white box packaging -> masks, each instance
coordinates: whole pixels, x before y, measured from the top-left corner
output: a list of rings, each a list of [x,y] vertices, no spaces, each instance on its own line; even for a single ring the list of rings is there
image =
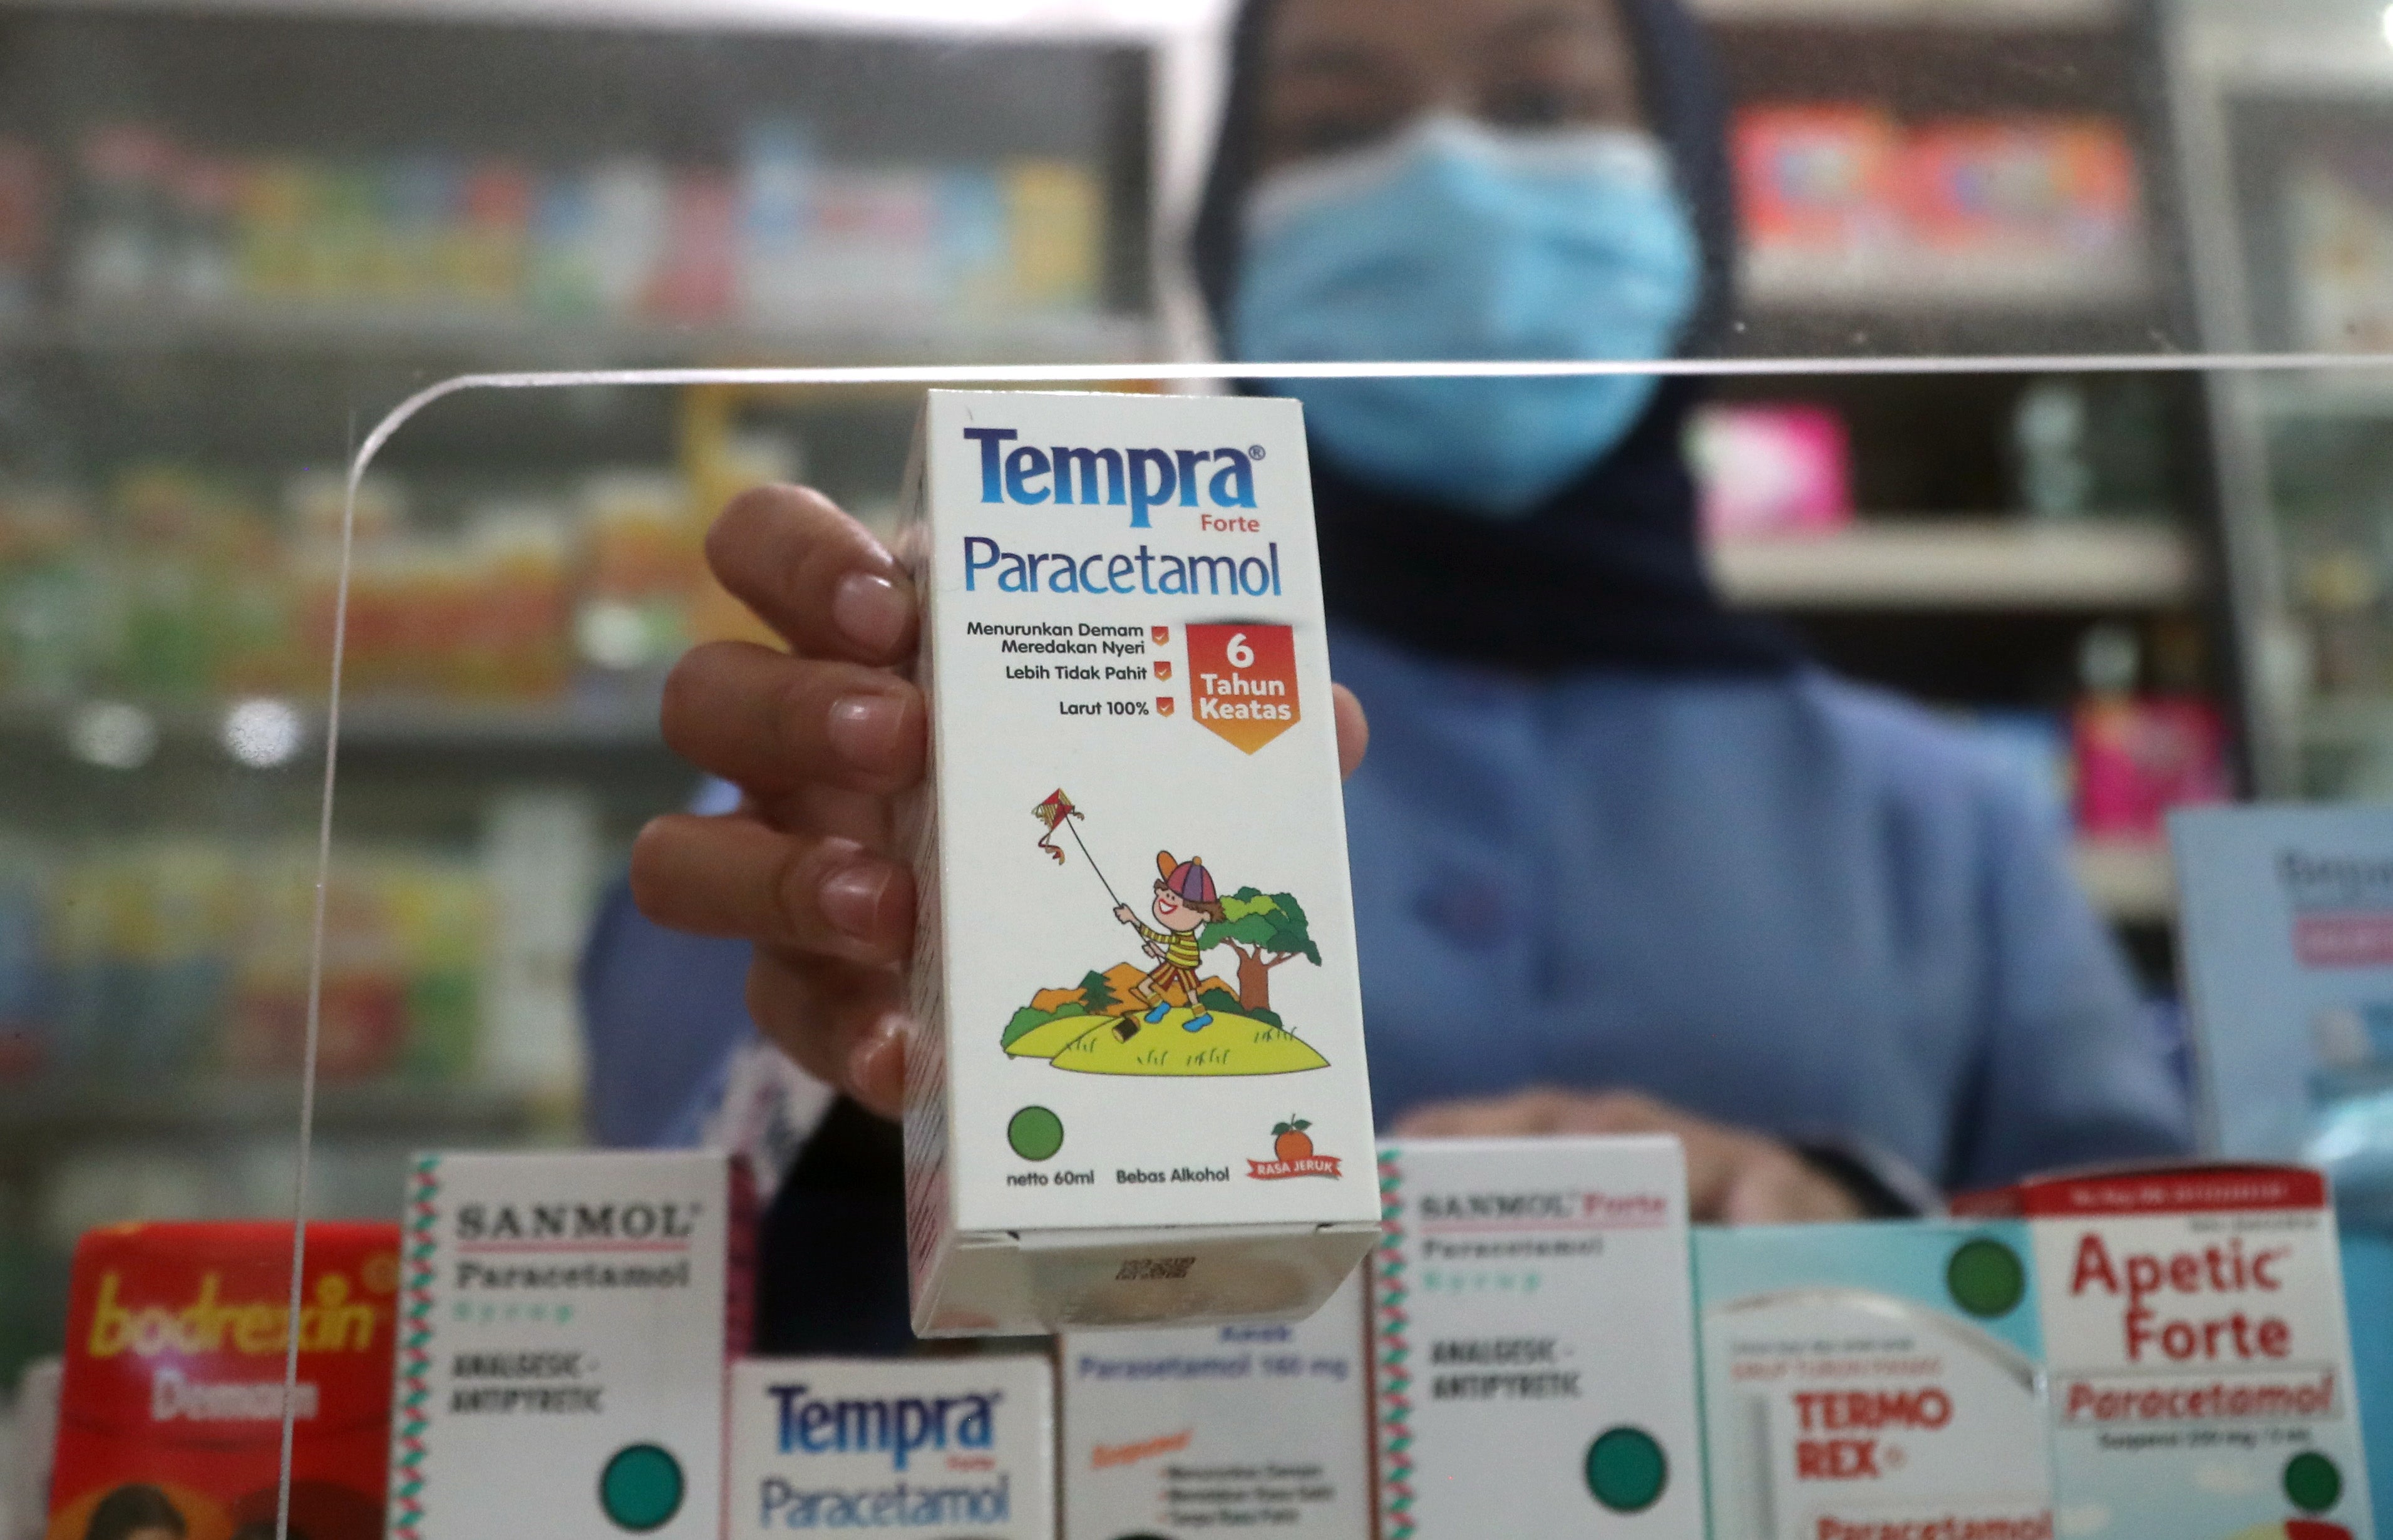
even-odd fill
[[[2041,1179],[1956,1201],[1955,1211],[2022,1215],[2031,1230],[2048,1373],[2057,1525],[2060,1533],[2124,1540],[2371,1540],[2373,1532],[2351,1370],[2336,1232],[2323,1178],[2307,1169],[2253,1165],[2170,1168]]]
[[[1378,1211],[1340,790],[1301,407],[1271,399],[933,391],[920,424],[901,541],[925,609],[917,674],[931,699],[931,774],[908,819],[921,896],[907,1071],[908,1220],[915,1330],[930,1337],[1302,1316],[1317,1307],[1372,1244]]]
[[[1359,1269],[1306,1322],[1069,1334],[1059,1344],[1063,1428],[1064,1540],[1175,1539],[1228,1533],[1262,1533],[1294,1540],[1372,1540],[1365,1274]]]
[[[1702,1338],[1708,1493],[1713,1533],[1724,1540],[1845,1540],[1974,1535],[1989,1540],[2051,1540],[2053,1514],[2038,1325],[2025,1226],[1998,1220],[1968,1224],[1938,1221],[1697,1229],[1693,1248]]]
[[[1683,1154],[1675,1139],[1619,1138],[1402,1142],[1380,1146],[1387,1233],[1375,1258],[1372,1311],[1380,1521],[1383,1540],[1455,1540],[1482,1535],[1571,1534],[1694,1540],[1706,1531]]]
[[[715,1540],[720,1531],[725,1374],[727,1353],[745,1344],[749,1209],[742,1173],[724,1155],[694,1153],[426,1154],[413,1161],[403,1223],[403,1293],[393,1424],[389,1533],[398,1540],[475,1540],[495,1534],[630,1533],[673,1540]]]
[[[733,1364],[726,1535],[731,1540],[798,1533],[872,1532],[937,1540],[1053,1540],[1055,1516],[1053,1365],[1044,1354],[976,1355],[898,1360],[746,1359]]]

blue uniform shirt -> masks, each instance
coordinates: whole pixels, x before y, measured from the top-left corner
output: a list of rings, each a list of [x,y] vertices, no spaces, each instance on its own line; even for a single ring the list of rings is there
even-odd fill
[[[1425,1103],[1532,1087],[1633,1088],[1720,1120],[1788,1137],[1859,1140],[1949,1188],[1990,1182],[2056,1165],[2180,1152],[2190,1142],[2186,1100],[2112,941],[2073,881],[2051,801],[1969,736],[1908,705],[1810,669],[1777,677],[1686,678],[1598,671],[1539,681],[1426,659],[1350,629],[1333,636],[1335,672],[1365,702],[1373,725],[1369,755],[1346,792],[1374,1101],[1383,1124]]]
[[[2050,801],[1968,736],[1914,708],[1810,669],[1777,677],[1705,679],[1595,672],[1538,681],[1428,659],[1344,629],[1332,635],[1336,672],[1366,703],[1373,741],[1346,799],[1373,1089],[1382,1124],[1424,1103],[1538,1086],[1636,1089],[1717,1119],[1792,1138],[1856,1141],[1950,1188],[1986,1183],[2051,1166],[2182,1152],[2190,1139],[2184,1095],[2109,936],[2073,884]],[[721,1062],[749,1030],[737,1006],[739,948],[671,939],[633,914],[618,892],[584,962],[596,1133],[612,1143],[688,1137]],[[696,967],[725,976],[667,982],[648,975]],[[686,1009],[659,1014],[660,986]]]

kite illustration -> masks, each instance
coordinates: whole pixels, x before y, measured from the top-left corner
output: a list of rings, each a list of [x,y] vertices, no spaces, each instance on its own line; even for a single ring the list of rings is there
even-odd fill
[[[1064,791],[1059,788],[1034,809],[1034,816],[1040,822],[1044,831],[1038,842],[1039,847],[1061,865],[1066,861],[1066,853],[1053,842],[1057,829],[1067,825],[1068,820],[1084,818]]]

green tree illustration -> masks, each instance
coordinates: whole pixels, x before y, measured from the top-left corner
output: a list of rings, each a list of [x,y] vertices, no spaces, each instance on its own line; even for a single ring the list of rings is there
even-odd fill
[[[1289,894],[1265,894],[1249,886],[1223,900],[1224,918],[1205,927],[1198,940],[1202,947],[1226,943],[1238,959],[1236,984],[1240,1011],[1249,1013],[1270,1010],[1270,972],[1301,955],[1317,966],[1321,961],[1320,951],[1309,933],[1307,918],[1301,904]]]

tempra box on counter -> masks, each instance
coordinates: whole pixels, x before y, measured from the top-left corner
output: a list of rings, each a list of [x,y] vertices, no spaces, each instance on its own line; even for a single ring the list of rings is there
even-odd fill
[[[277,1513],[294,1226],[287,1222],[181,1222],[113,1225],[85,1234],[74,1254],[47,1529],[50,1540],[137,1534],[216,1537],[272,1533]],[[297,1332],[297,1380],[293,1399],[291,1529],[314,1540],[381,1540],[399,1277],[399,1233],[394,1224],[315,1221],[308,1225]]]
[[[1706,1533],[1683,1152],[1676,1139],[1642,1136],[1579,1139],[1405,1141],[1380,1146],[1387,1229],[1372,1264],[1377,1472],[1382,1540],[1558,1533],[1696,1540]]]
[[[745,1359],[732,1365],[727,1519],[724,1533],[730,1540],[791,1533],[881,1532],[939,1540],[1052,1540],[1055,1533],[1053,1368],[1045,1354],[977,1354],[903,1360]]]
[[[1372,1540],[1365,1274],[1360,1269],[1306,1322],[1066,1334],[1061,1340],[1063,1540],[1182,1540],[1223,1533],[1264,1533],[1292,1540]]]
[[[1281,399],[932,391],[920,423],[900,540],[924,607],[917,674],[930,699],[930,776],[905,816],[920,890],[905,1118],[909,1263],[916,1332],[948,1337],[1308,1315],[1373,1244],[1379,1210],[1334,718],[1301,407]]]
[[[472,1540],[482,1535],[627,1532],[673,1540],[717,1540],[722,1521],[722,1462],[726,1357],[745,1347],[752,1218],[743,1167],[719,1153],[425,1154],[412,1163],[404,1217],[404,1287],[390,1444],[390,1540]]]
[[[2033,1272],[2046,1349],[2058,1528],[2112,1540],[2369,1540],[2373,1533],[2351,1368],[2335,1222],[2322,1176],[2298,1168],[2220,1165],[2113,1171],[2046,1178],[1955,1200],[1955,1212],[2022,1217],[2033,1235]]]
[[[2054,1529],[2038,1326],[2025,1227],[1999,1220],[1971,1224],[1927,1221],[1697,1229],[1693,1246],[1701,1326],[1711,1533],[1738,1540],[1876,1540],[1891,1536],[1979,1536],[1985,1540],[2051,1540]]]

